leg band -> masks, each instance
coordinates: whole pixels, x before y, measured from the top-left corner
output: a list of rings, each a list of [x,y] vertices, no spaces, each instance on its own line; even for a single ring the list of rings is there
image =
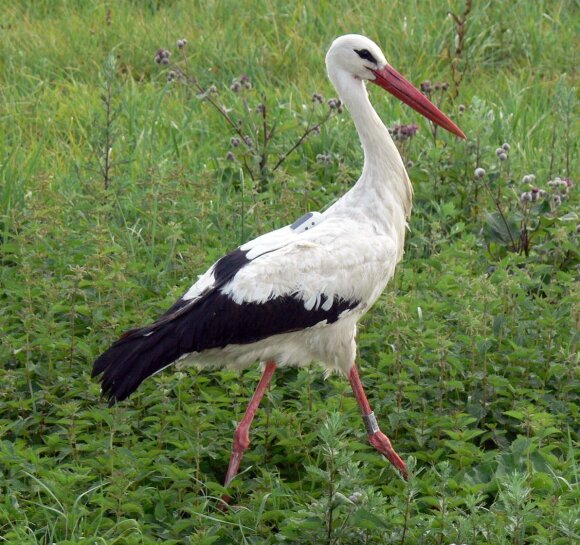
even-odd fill
[[[377,420],[373,411],[367,415],[363,415],[362,417],[367,433],[367,434],[371,435],[381,430],[380,429]]]

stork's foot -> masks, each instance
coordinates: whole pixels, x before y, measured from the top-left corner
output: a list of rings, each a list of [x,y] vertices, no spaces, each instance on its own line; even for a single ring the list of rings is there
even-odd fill
[[[389,439],[385,434],[381,432],[376,418],[370,406],[360,379],[356,365],[353,365],[349,374],[349,379],[356,399],[361,411],[363,420],[371,445],[385,456],[401,473],[404,479],[407,479],[407,466],[393,448]]]
[[[377,450],[383,454],[390,462],[394,466],[398,469],[405,480],[406,480],[408,476],[406,464],[397,453],[392,446],[391,442],[387,436],[380,430],[368,435],[370,444]]]
[[[231,456],[224,483],[225,488],[228,486],[237,474],[245,452],[249,447],[250,442],[249,435],[249,426],[242,426],[237,427],[234,437]],[[224,494],[221,499],[225,504],[229,504],[231,499],[229,495]],[[220,510],[225,510],[225,505],[221,504]]]

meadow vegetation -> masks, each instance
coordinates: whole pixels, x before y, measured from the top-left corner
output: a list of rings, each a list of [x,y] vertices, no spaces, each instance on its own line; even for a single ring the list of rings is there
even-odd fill
[[[578,6],[569,0],[495,2],[392,0],[388,2],[172,1],[25,0],[3,3],[0,16],[0,543],[26,544],[370,544],[571,545],[580,539],[578,444],[578,234],[576,89]],[[361,151],[348,112],[341,112],[325,74],[324,53],[334,37],[347,31],[366,34],[382,46],[389,61],[442,107],[469,136],[466,142],[435,130],[406,106],[371,88],[372,100],[397,139],[414,185],[415,198],[404,258],[392,283],[359,327],[361,375],[378,419],[412,469],[407,483],[368,444],[349,382],[337,376],[324,380],[320,368],[279,370],[251,431],[252,446],[232,487],[233,509],[217,511],[234,429],[260,376],[257,368],[241,374],[183,369],[149,379],[131,399],[109,410],[90,374],[92,361],[123,331],[156,318],[219,256],[251,237],[293,221],[308,210],[321,210],[351,187],[362,167]]]

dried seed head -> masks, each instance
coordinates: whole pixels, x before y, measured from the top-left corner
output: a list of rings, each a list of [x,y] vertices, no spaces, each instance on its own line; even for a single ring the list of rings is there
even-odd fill
[[[437,82],[434,85],[434,90],[437,91],[441,89],[441,83]]]
[[[562,201],[562,197],[561,196],[556,194],[557,195],[553,195],[552,198],[553,203],[555,206],[559,206],[560,205]]]
[[[327,102],[330,109],[339,109],[341,106],[341,102],[339,99],[335,98],[329,98]]]
[[[486,172],[483,168],[479,167],[475,169],[474,173],[475,177],[480,179],[484,177],[486,173]]]
[[[431,92],[432,88],[431,82],[428,80],[424,80],[426,81],[421,82],[420,87],[421,92],[426,93],[427,93]]]
[[[461,114],[465,112],[466,108],[464,104],[460,104],[458,108],[459,113],[461,113]]]
[[[509,143],[506,142],[502,144],[502,149],[508,153],[511,147]]]
[[[508,155],[504,152],[503,152],[499,154],[498,157],[500,161],[506,161],[508,159]]]
[[[175,79],[177,75],[175,71],[169,71],[167,75],[167,82],[171,82]]]
[[[217,94],[218,91],[216,86],[214,85],[209,86],[204,92],[197,95],[197,96],[200,100],[204,100],[208,98],[211,94]]]
[[[495,150],[496,156],[500,157],[500,154],[505,153],[504,149],[500,147]]]
[[[187,40],[183,38],[182,39],[178,39],[176,43],[177,46],[180,50],[184,48],[187,44]]]
[[[447,91],[448,90],[450,85],[449,84],[448,82],[444,82],[441,87],[443,91]]]
[[[252,86],[251,81],[248,75],[244,74],[243,74],[239,77],[239,81],[243,88],[250,89]]]
[[[259,103],[256,107],[256,111],[261,114],[264,114],[266,110],[265,105],[261,103]]]
[[[241,83],[237,80],[233,80],[233,81],[229,89],[235,93],[238,93],[241,89]]]
[[[522,183],[528,184],[533,183],[533,180],[531,176],[529,175],[524,175],[522,179]]]
[[[226,155],[226,160],[231,161],[235,161],[236,158],[233,152],[229,151],[228,151]]]
[[[540,198],[545,198],[547,196],[547,192],[543,189],[539,189],[538,194]]]
[[[320,103],[321,105],[324,101],[324,99],[322,95],[318,93],[313,93],[312,97],[312,101],[315,103]]]
[[[524,204],[532,201],[532,193],[530,192],[523,192],[520,197],[520,202]]]
[[[251,147],[253,146],[253,142],[252,138],[248,135],[245,135],[243,138],[247,146]]]
[[[240,139],[236,137],[232,137],[230,142],[232,146],[232,147],[236,148],[240,146]]]

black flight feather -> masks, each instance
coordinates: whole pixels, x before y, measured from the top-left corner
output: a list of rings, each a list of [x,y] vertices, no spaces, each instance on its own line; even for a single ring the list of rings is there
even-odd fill
[[[289,295],[274,298],[262,303],[250,302],[237,303],[219,290],[233,278],[238,271],[250,262],[246,257],[246,253],[238,249],[219,260],[214,269],[215,284],[199,297],[191,300],[181,299],[155,322],[149,326],[128,331],[93,363],[92,377],[102,374],[102,392],[110,401],[111,405],[128,397],[145,379],[173,363],[182,355],[214,348],[222,348],[230,344],[248,344],[279,334],[302,330],[322,322],[333,323],[338,320],[342,312],[355,308],[360,302],[334,298],[329,310],[322,309],[328,297],[322,295],[318,306],[310,310],[306,309],[302,299]]]

